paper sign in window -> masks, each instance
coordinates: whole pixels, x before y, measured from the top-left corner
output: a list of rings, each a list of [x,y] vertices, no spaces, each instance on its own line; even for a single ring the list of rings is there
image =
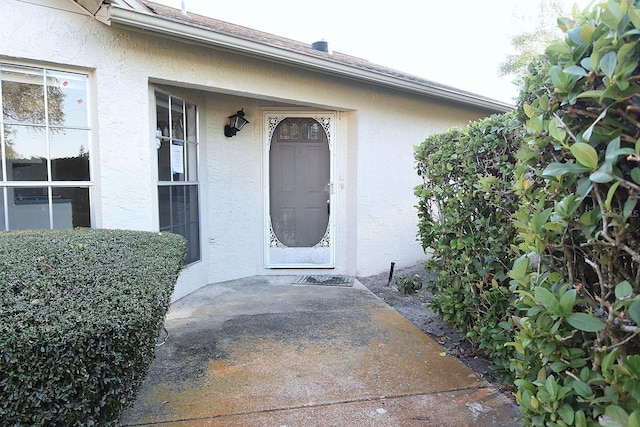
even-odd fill
[[[175,141],[175,139],[172,143],[171,164],[173,174],[184,174],[184,158],[183,141]]]

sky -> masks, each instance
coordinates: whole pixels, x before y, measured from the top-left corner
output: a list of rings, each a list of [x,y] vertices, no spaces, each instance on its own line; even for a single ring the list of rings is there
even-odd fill
[[[187,11],[308,43],[325,40],[330,50],[362,58],[378,64],[434,81],[501,101],[513,103],[518,91],[513,76],[499,77],[498,67],[510,54],[517,53],[511,43],[513,37],[536,27],[540,0],[401,0],[377,2],[358,0],[326,0],[322,2],[310,2],[298,0],[246,0],[238,2],[221,2],[213,0],[184,0]],[[568,16],[575,2],[581,9],[589,4],[589,0],[559,0]],[[180,9],[183,0],[153,0],[160,3]]]

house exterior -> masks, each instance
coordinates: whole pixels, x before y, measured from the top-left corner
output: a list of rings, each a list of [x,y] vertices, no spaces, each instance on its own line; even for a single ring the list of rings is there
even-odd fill
[[[0,27],[0,71],[2,110],[2,162],[0,166],[0,229],[87,227],[170,231],[184,235],[188,241],[187,265],[176,286],[175,300],[203,285],[254,275],[291,274],[372,275],[388,270],[391,261],[403,267],[426,259],[417,237],[414,186],[420,182],[413,168],[413,148],[431,134],[512,108],[507,104],[445,86],[343,54],[327,51],[323,42],[313,46],[144,1],[130,0],[0,0],[3,21]],[[225,126],[238,110],[249,123],[233,136],[225,136]]]

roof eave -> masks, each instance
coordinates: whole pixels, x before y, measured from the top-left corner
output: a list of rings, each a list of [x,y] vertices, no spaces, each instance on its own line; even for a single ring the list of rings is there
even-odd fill
[[[321,58],[307,55],[233,36],[216,32],[203,28],[167,19],[151,14],[128,9],[113,4],[109,7],[108,24],[120,25],[163,34],[178,38],[240,52],[246,54],[326,72],[378,85],[384,86],[417,94],[456,102],[497,112],[506,112],[513,110],[513,105],[503,102],[446,87],[432,86],[366,70],[360,68],[338,63]]]

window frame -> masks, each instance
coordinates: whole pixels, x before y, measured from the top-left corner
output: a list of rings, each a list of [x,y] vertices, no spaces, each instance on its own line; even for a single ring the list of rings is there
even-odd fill
[[[55,213],[59,196],[54,194],[61,190],[74,189],[86,191],[87,212],[85,214],[88,223],[83,221],[81,225],[73,225],[73,211],[72,209],[71,227],[80,226],[94,227],[94,203],[93,199],[94,187],[93,166],[94,156],[92,120],[92,106],[91,76],[89,72],[61,67],[53,67],[0,61],[0,231],[24,229],[26,227],[16,227],[16,221],[12,218],[18,205],[15,192],[26,192],[30,190],[45,190],[36,203],[46,205],[48,219],[42,225],[27,228],[47,229],[68,228],[68,226],[61,226]],[[46,156],[40,158],[46,160],[46,180],[23,179],[9,179],[8,155],[6,130],[11,127],[22,130],[41,127],[44,131],[43,141],[46,146]],[[5,118],[3,91],[4,82],[13,80],[3,77],[11,73],[29,75],[41,83],[43,116],[41,120],[29,122]],[[54,179],[57,172],[52,162],[60,158],[54,156],[52,145],[56,139],[54,134],[57,129],[72,132],[79,131],[87,135],[80,147],[87,152],[87,179],[70,180]],[[82,124],[72,123],[52,123],[49,107],[51,82],[66,75],[71,80],[82,82],[80,90],[82,98],[76,99],[80,104],[84,103]]]
[[[200,134],[199,109],[196,103],[182,97],[155,88],[153,94],[155,113],[155,125],[157,177],[157,191],[158,227],[159,231],[174,232],[183,236],[187,241],[187,254],[185,260],[186,266],[202,261],[202,232],[200,167]],[[191,200],[182,206],[182,215],[190,218],[185,221],[174,222],[174,218],[179,217],[178,208],[174,209],[174,195],[181,190],[183,194],[195,199],[196,207],[191,206]],[[173,108],[176,101],[182,106],[181,111],[182,123],[178,126],[174,126]],[[161,100],[166,102],[167,115],[168,123],[160,119],[159,110]],[[169,199],[164,199],[160,194],[168,188]],[[170,224],[164,226],[162,222],[168,215]],[[181,155],[173,149],[178,146],[182,146]],[[167,153],[168,159],[169,174],[165,170],[167,166],[160,163],[167,162]],[[175,157],[177,155],[181,157],[181,169]],[[195,242],[189,237],[195,234],[197,238]],[[160,151],[166,146],[171,148],[165,152]],[[190,193],[189,187],[194,187],[196,192]],[[162,212],[163,206],[169,208],[168,212]],[[195,225],[195,231],[185,231]],[[172,167],[177,167],[180,171],[175,171]],[[179,232],[180,228],[184,228],[185,232]],[[189,118],[192,113],[195,117]],[[193,133],[189,132],[192,128]]]

